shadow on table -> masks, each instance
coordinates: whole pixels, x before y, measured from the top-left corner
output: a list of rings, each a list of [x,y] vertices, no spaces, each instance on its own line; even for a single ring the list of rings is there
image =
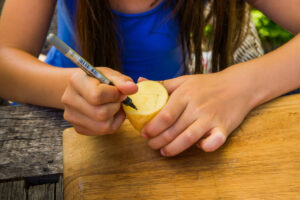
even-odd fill
[[[9,105],[9,102],[7,100],[0,98],[0,106],[5,106]]]

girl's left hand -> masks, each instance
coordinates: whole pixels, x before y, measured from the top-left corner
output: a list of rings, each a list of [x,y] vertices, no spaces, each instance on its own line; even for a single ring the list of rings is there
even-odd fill
[[[143,129],[142,134],[144,137],[149,139],[148,144],[153,149],[161,149],[162,156],[174,156],[180,153],[196,143],[198,147],[207,152],[213,152],[225,143],[226,139],[233,130],[238,127],[248,113],[255,105],[253,87],[248,77],[240,69],[232,70],[228,69],[218,73],[201,75],[188,75],[168,80],[162,82],[167,89],[170,95],[168,102],[158,115],[149,122]]]

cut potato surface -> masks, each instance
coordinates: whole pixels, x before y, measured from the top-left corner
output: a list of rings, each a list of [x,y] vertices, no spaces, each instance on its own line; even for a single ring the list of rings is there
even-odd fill
[[[158,82],[154,81],[150,81],[142,81],[137,84],[138,88],[138,92],[134,94],[129,96],[134,104],[138,108],[136,110],[129,106],[122,104],[123,108],[131,123],[137,130],[141,131],[144,126],[164,107],[168,100],[168,93],[164,86]]]

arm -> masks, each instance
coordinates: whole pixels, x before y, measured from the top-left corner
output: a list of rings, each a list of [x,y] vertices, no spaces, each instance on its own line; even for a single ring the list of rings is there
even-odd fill
[[[81,70],[77,68],[61,68],[51,66],[39,61],[37,58],[42,48],[53,13],[56,1],[54,0],[29,0],[25,1],[13,0],[8,0],[5,4],[0,23],[0,96],[18,102],[60,108],[64,108],[64,118],[73,124],[74,128],[80,133],[92,135],[101,135],[115,132],[120,126],[125,118],[125,114],[120,108],[121,102],[127,95],[137,92],[137,87],[130,78],[115,71],[107,68],[99,68],[110,80],[114,82],[115,86],[108,85],[99,83],[96,79],[89,77]]]
[[[242,74],[247,74],[248,79],[251,84],[251,89],[253,96],[253,105],[256,106],[283,94],[296,89],[300,88],[300,58],[298,54],[300,47],[300,35],[296,35],[292,40],[276,50],[273,51],[266,55],[248,62],[239,64],[235,66],[228,68],[224,71],[225,73]]]
[[[52,107],[63,108],[63,105],[60,100],[69,78],[74,69],[69,69],[55,68],[39,61],[37,58],[42,48],[54,10],[56,4],[56,0],[47,0],[42,3],[38,0],[23,1],[11,0],[5,3],[0,23],[0,96],[17,102],[33,104]]]
[[[227,138],[234,129],[238,127],[245,117],[253,108],[278,96],[295,89],[300,88],[300,58],[298,54],[300,47],[300,34],[288,43],[274,51],[266,55],[248,62],[242,63],[235,65],[215,74],[195,75],[185,76],[169,80],[163,82],[170,94],[169,101],[159,114],[146,125],[142,133],[145,137],[149,139],[148,143],[151,148],[156,149],[161,149],[161,154],[165,156],[174,156],[196,143],[198,147],[208,152],[214,151],[224,144]]]
[[[296,34],[300,32],[300,12],[299,14],[300,6],[300,1],[298,0],[245,0],[249,3],[264,13],[271,19],[279,25],[294,34]]]

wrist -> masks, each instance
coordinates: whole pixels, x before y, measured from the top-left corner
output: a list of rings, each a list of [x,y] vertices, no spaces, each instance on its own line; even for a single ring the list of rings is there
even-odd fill
[[[263,103],[266,95],[265,92],[260,85],[257,74],[254,69],[255,68],[251,68],[249,69],[244,63],[240,63],[230,67],[226,69],[219,73],[224,73],[225,77],[226,77],[225,81],[229,81],[233,84],[235,89],[239,92],[236,94],[243,97],[248,100],[247,101],[247,105],[249,110],[251,110],[257,106]]]
[[[25,93],[23,95],[24,99],[24,103],[27,103],[41,106],[52,107],[61,109],[65,108],[61,101],[61,98],[66,88],[70,78],[75,71],[79,69],[75,68],[63,68],[50,66],[46,67],[41,66],[39,71],[33,70],[30,74],[31,79],[30,86],[31,90],[25,89]]]

